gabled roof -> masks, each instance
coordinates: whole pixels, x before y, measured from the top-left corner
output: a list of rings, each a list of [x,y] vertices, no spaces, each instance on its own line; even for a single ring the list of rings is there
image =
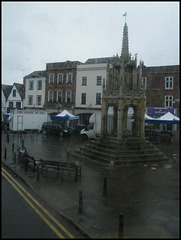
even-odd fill
[[[11,90],[13,86],[14,85],[8,85],[2,84],[2,88],[4,95],[6,99],[7,100],[11,91]]]
[[[90,64],[105,63],[111,63],[113,58],[114,57],[105,57],[103,58],[91,58],[86,61],[85,64]]]
[[[13,86],[15,85],[18,91],[18,93],[19,93],[21,98],[24,99],[25,97],[25,89],[24,84],[16,83],[14,83]]]
[[[39,71],[35,71],[31,73],[28,75],[26,75],[26,78],[39,77],[46,77],[46,71],[45,70],[41,70]]]

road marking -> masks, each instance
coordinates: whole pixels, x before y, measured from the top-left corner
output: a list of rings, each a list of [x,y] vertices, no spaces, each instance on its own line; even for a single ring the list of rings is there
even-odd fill
[[[43,212],[47,214],[49,218],[53,220],[57,225],[58,226],[71,238],[74,238],[74,236],[63,227],[62,224],[59,223],[49,212],[49,211],[44,208],[36,199],[21,186],[7,171],[2,167],[2,170],[17,184],[27,195],[31,200],[32,198],[32,202],[33,200],[41,210],[42,209]]]
[[[6,175],[2,172],[3,177],[6,178],[6,179],[14,188],[24,199],[37,213],[43,220],[56,234],[59,238],[64,238],[64,236],[55,228],[43,214],[33,205],[30,201],[20,190]]]

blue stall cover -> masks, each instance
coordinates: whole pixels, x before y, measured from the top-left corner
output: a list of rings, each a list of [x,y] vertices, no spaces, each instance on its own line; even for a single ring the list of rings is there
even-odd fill
[[[10,117],[10,113],[6,114],[3,114],[3,118],[6,119],[8,119]]]
[[[66,121],[71,120],[78,120],[79,118],[79,116],[76,116],[70,113],[66,110],[64,110],[64,111],[56,115],[54,115],[50,116],[51,120],[62,120]]]

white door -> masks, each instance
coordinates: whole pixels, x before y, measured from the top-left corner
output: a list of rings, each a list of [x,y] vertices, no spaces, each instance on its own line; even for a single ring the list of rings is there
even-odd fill
[[[17,116],[17,131],[23,131],[23,116],[19,115],[21,116]]]

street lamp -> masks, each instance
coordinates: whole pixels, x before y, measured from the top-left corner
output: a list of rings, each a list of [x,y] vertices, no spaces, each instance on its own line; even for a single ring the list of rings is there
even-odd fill
[[[59,111],[62,107],[62,105],[57,102],[56,107],[58,110],[58,114],[59,112]]]

